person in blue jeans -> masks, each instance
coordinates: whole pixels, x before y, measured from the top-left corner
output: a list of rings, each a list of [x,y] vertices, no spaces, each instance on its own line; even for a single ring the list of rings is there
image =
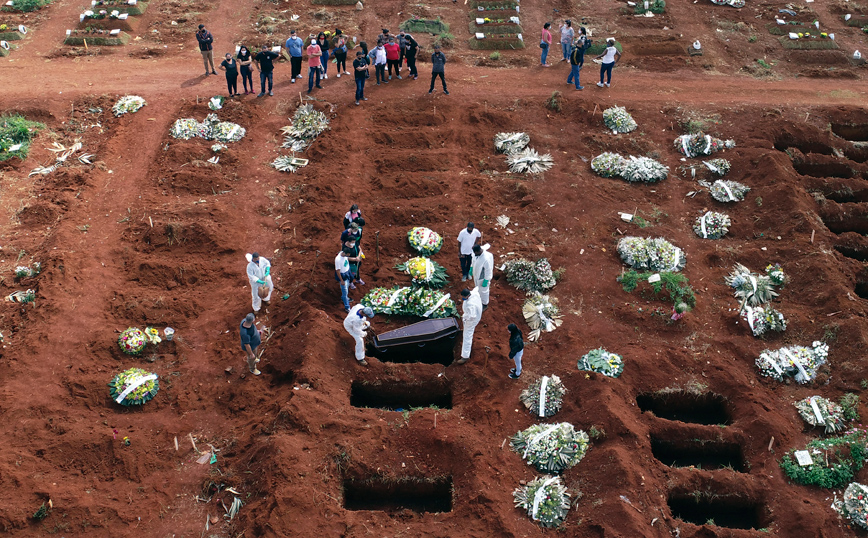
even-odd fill
[[[356,58],[353,63],[356,89],[355,96],[355,104],[359,105],[361,100],[368,100],[364,96],[364,88],[366,80],[369,77],[368,64],[367,60],[363,51],[356,51]]]
[[[341,290],[341,298],[346,312],[349,312],[350,308],[350,301],[348,297],[348,292],[349,284],[353,277],[350,271],[350,263],[348,257],[348,252],[342,249],[337,255],[335,259],[335,279],[339,282]]]
[[[548,53],[552,40],[552,36],[550,31],[551,23],[547,22],[544,25],[541,35],[540,48],[541,46],[541,65],[544,67],[550,67],[551,65],[546,62]]]
[[[615,46],[615,38],[611,37],[607,39],[607,47],[604,52],[594,59],[602,59],[600,75],[600,81],[596,86],[603,87],[609,87],[611,82],[612,71],[615,64],[620,58],[621,54]],[[604,76],[608,76],[607,77],[604,82]]]
[[[568,85],[574,81],[576,90],[584,90],[584,87],[580,85],[580,71],[583,66],[585,46],[585,40],[580,37],[577,41],[572,49],[570,56],[571,72],[567,80]]]
[[[322,79],[328,79],[327,70],[328,72],[329,50],[329,43],[327,38],[324,32],[320,32],[317,37],[316,43],[319,45],[322,54],[320,58],[322,67]]]
[[[267,83],[268,95],[273,96],[273,72],[274,68],[273,61],[279,57],[279,54],[268,50],[267,45],[262,45],[261,51],[254,57],[253,61],[260,73],[261,92],[257,95],[262,98],[266,93],[266,81]]]
[[[572,46],[575,36],[575,32],[572,26],[572,20],[566,19],[560,29],[561,36],[560,41],[562,48],[563,57],[562,61],[568,61],[572,51]]]

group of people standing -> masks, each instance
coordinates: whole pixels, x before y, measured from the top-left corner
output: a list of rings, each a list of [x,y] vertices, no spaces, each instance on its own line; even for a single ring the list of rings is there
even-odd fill
[[[587,29],[580,26],[578,34],[573,27],[571,20],[567,19],[560,28],[560,43],[563,55],[561,61],[570,63],[571,69],[567,79],[567,84],[575,84],[575,89],[579,91],[585,89],[580,83],[580,71],[583,67],[585,52],[590,48],[592,43],[587,34]],[[602,53],[594,58],[601,60],[600,80],[596,86],[603,87],[609,87],[611,83],[612,70],[616,63],[621,57],[621,52],[617,49],[615,38],[611,37],[606,40],[606,48]],[[540,42],[542,67],[552,67],[552,64],[547,63],[548,54],[552,43],[551,22],[546,22],[542,29]]]

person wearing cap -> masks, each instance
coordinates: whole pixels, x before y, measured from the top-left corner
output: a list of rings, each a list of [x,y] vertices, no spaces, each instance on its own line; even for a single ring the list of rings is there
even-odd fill
[[[255,313],[260,310],[262,301],[269,302],[274,287],[270,273],[271,265],[269,261],[264,257],[260,257],[258,253],[247,254],[248,263],[247,268],[247,274],[252,290],[252,306]],[[258,291],[260,287],[267,287],[268,291],[268,295],[264,298],[260,298]]]
[[[563,57],[561,61],[568,61],[570,58],[570,54],[572,51],[572,44],[575,36],[575,32],[572,26],[571,20],[567,19],[560,28],[560,42],[562,47]]]
[[[308,89],[307,94],[311,93],[315,83],[317,88],[323,88],[320,84],[321,76],[320,77],[322,51],[316,39],[311,39],[311,43],[307,48],[309,74]]]
[[[399,80],[402,78],[399,71],[400,63],[399,64],[400,52],[400,47],[393,36],[390,36],[387,43],[383,44],[386,52],[388,77],[390,81],[392,78],[392,71],[394,68],[395,74]]]
[[[488,308],[490,293],[490,284],[493,274],[493,256],[489,251],[490,244],[482,245],[476,244],[472,247],[474,255],[470,272],[480,296],[483,310]]]
[[[621,54],[618,50],[615,45],[616,42],[614,37],[607,38],[607,47],[602,54],[598,55],[595,59],[602,59],[600,74],[600,80],[597,84],[598,87],[610,87],[612,72],[616,62],[621,59]],[[604,76],[607,77],[604,82]]]
[[[355,87],[356,87],[355,96],[355,104],[359,105],[362,100],[367,101],[368,99],[364,95],[364,88],[366,81],[369,76],[369,67],[364,51],[356,51],[356,58],[353,62]]]
[[[469,277],[472,263],[473,248],[479,241],[482,235],[480,231],[476,229],[473,222],[468,222],[466,228],[461,230],[457,239],[459,243],[459,259],[462,275],[462,282],[466,281]]]
[[[445,80],[445,69],[446,57],[441,53],[440,46],[435,44],[434,47],[434,52],[432,55],[432,74],[429,94],[433,93],[436,79],[439,76],[441,80],[444,93],[449,96]]]
[[[418,79],[418,72],[416,66],[416,59],[419,46],[411,34],[405,34],[404,38],[406,44],[405,46],[406,50],[405,55],[409,72],[409,76],[414,80]]]
[[[363,231],[361,227],[358,222],[352,222],[346,230],[341,233],[341,242],[342,244],[349,240],[353,240],[359,243],[361,239]]]
[[[478,289],[470,290],[466,288],[461,291],[462,309],[463,337],[462,343],[461,358],[455,363],[460,365],[465,363],[469,360],[471,353],[472,342],[475,329],[480,320],[483,309]]]
[[[290,55],[291,71],[291,83],[295,83],[295,80],[303,78],[301,74],[302,59],[304,46],[304,41],[296,35],[296,30],[292,29],[290,32],[290,36],[287,40],[285,45]]]
[[[240,324],[240,332],[241,348],[245,351],[249,372],[254,375],[259,375],[262,373],[255,367],[259,360],[255,354],[256,349],[261,343],[260,331],[255,327],[255,315],[249,312]]]
[[[352,279],[352,274],[350,271],[350,264],[347,251],[341,249],[336,256],[335,261],[335,279],[339,282],[341,290],[341,298],[346,312],[350,312],[350,301],[348,295],[348,290],[349,284]]]
[[[366,329],[370,327],[370,323],[367,318],[373,318],[375,314],[371,308],[359,304],[350,309],[344,321],[344,327],[355,340],[355,358],[361,366],[369,365],[365,359],[365,350],[364,339],[367,335]]]
[[[208,31],[203,24],[199,24],[196,36],[200,51],[202,55],[205,68],[205,77],[210,74],[217,75],[213,59],[213,43],[214,39],[212,34]],[[209,62],[210,64],[210,73],[209,70]]]

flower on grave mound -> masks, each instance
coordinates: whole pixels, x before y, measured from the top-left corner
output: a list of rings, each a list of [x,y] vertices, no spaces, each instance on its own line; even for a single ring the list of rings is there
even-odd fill
[[[16,279],[19,279],[37,276],[41,271],[41,262],[34,262],[31,267],[25,266],[17,266],[14,271]]]
[[[754,336],[759,337],[770,331],[781,332],[786,331],[786,321],[784,316],[770,305],[766,304],[758,307],[752,307],[746,304],[740,314],[742,318],[746,321]]]
[[[136,327],[130,327],[122,332],[118,339],[118,345],[123,352],[130,355],[139,355],[144,348],[148,340],[144,332]]]
[[[703,164],[713,173],[720,176],[724,176],[731,169],[731,165],[729,161],[725,159],[721,158],[717,158],[707,161],[703,161]]]
[[[663,238],[624,237],[618,242],[617,249],[623,262],[637,270],[663,271],[678,272],[686,265],[686,257],[683,251]]]
[[[630,182],[655,183],[666,179],[668,175],[668,167],[653,159],[646,157],[637,157],[631,156],[624,160],[622,169],[620,174],[622,178]]]
[[[710,155],[718,151],[735,147],[735,140],[722,140],[706,134],[700,131],[696,133],[683,135],[676,138],[674,142],[675,148],[681,153],[688,157],[694,157],[702,155]]]
[[[529,517],[544,527],[557,528],[567,517],[570,506],[570,496],[560,477],[544,476],[533,480],[526,485],[518,487],[513,493],[515,507],[525,509]]]
[[[133,95],[128,95],[120,98],[112,107],[112,112],[118,117],[124,114],[136,112],[144,106],[146,102],[142,97]]]
[[[537,174],[549,170],[554,164],[551,154],[541,154],[531,148],[527,148],[507,155],[507,164],[511,173],[522,173]]]
[[[778,292],[774,288],[774,284],[769,276],[750,272],[748,268],[741,264],[736,264],[732,272],[725,279],[726,284],[733,288],[735,297],[743,304],[751,306],[759,306],[769,302],[778,296]]]
[[[700,237],[708,239],[719,239],[728,233],[728,229],[731,224],[730,218],[727,214],[709,211],[697,218],[693,226],[694,232]]]
[[[317,110],[310,104],[306,104],[297,108],[291,120],[292,124],[282,128],[285,138],[284,142],[282,147],[296,151],[302,151],[308,147],[312,141],[324,131],[329,129],[329,121],[327,116],[322,112]]]
[[[787,276],[779,264],[769,264],[765,269],[766,274],[769,278],[772,283],[777,286],[783,288],[787,281]]]
[[[792,377],[799,383],[803,384],[815,379],[818,368],[826,363],[829,349],[827,344],[820,341],[814,341],[811,347],[797,346],[784,347],[777,350],[763,350],[755,362],[762,376],[772,378],[778,381],[783,381],[785,377]]]
[[[365,295],[360,301],[364,306],[371,307],[375,313],[390,315],[413,315],[431,318],[442,318],[455,316],[457,312],[456,304],[448,295],[436,290],[431,290],[423,288],[414,289],[409,287],[399,288],[375,288]]]
[[[192,118],[183,118],[177,120],[170,129],[170,135],[177,139],[188,140],[198,136],[197,132],[199,127],[199,122]]]
[[[245,136],[246,130],[238,124],[231,122],[221,122],[215,113],[210,113],[201,123],[192,118],[186,118],[178,119],[170,129],[170,135],[178,139],[187,140],[192,138],[199,137],[209,140],[216,140],[220,142],[233,142],[238,141]]]
[[[224,105],[225,101],[224,97],[218,95],[211,98],[208,103],[208,107],[212,110],[216,111],[222,109]]]
[[[750,191],[750,188],[738,182],[726,180],[717,180],[710,184],[708,182],[700,181],[699,184],[709,189],[711,196],[717,201],[725,203],[730,202],[735,202],[744,200],[746,193]]]
[[[608,152],[604,152],[591,160],[591,167],[593,171],[602,177],[608,178],[620,176],[624,167],[626,160],[620,154]]]
[[[794,449],[786,453],[779,463],[786,476],[793,481],[804,485],[828,488],[839,488],[850,482],[858,471],[862,469],[866,458],[866,442],[868,442],[868,431],[857,429],[853,429],[841,436],[812,440],[803,448],[804,452]],[[802,459],[806,456],[810,459],[810,463],[805,465],[798,461],[797,452],[801,452]]]
[[[603,119],[606,126],[616,134],[632,132],[637,128],[637,124],[631,115],[624,107],[614,106],[603,111]]]
[[[414,227],[408,233],[408,239],[410,244],[413,249],[419,252],[424,256],[430,256],[436,254],[441,248],[443,244],[443,238],[436,232],[426,227]]]
[[[520,393],[520,399],[527,409],[533,414],[540,417],[549,417],[554,415],[561,409],[564,395],[567,391],[563,384],[558,376],[554,375],[550,376],[544,376],[535,380],[525,389]]]
[[[853,523],[868,531],[868,487],[856,482],[852,482],[847,487],[841,500],[836,500],[832,506],[835,511],[847,518]]]
[[[540,336],[542,331],[551,332],[561,325],[562,321],[556,298],[536,292],[527,298],[522,309],[523,317],[531,329],[528,339],[530,341],[536,341]]]
[[[494,138],[494,143],[496,151],[500,153],[511,154],[519,152],[525,149],[531,140],[528,134],[523,132],[502,132],[496,134]]]
[[[139,368],[131,368],[116,375],[108,385],[110,389],[110,394],[113,400],[120,404],[125,406],[136,405],[142,405],[156,396],[159,389],[159,383],[157,375],[148,372]]]
[[[409,259],[406,263],[398,264],[394,267],[410,275],[414,286],[424,286],[432,288],[442,288],[448,283],[448,276],[444,267],[426,257],[420,256]]]
[[[610,377],[616,378],[620,376],[624,369],[624,365],[622,356],[609,352],[602,348],[598,348],[590,351],[579,359],[577,368],[581,371],[592,371]]]
[[[585,455],[589,447],[589,436],[583,431],[574,429],[573,425],[566,422],[556,424],[538,424],[519,432],[513,436],[510,442],[511,448],[527,461],[529,465],[533,465],[539,472],[557,474],[576,465]]]
[[[825,426],[825,433],[836,433],[843,430],[845,426],[844,412],[842,407],[838,404],[828,399],[817,396],[813,396],[795,402],[794,404],[800,416],[811,426]],[[817,416],[818,411],[820,416]]]
[[[148,343],[155,345],[159,344],[163,340],[159,336],[159,330],[155,328],[151,327],[147,327],[145,331],[145,336]]]
[[[546,258],[533,262],[523,258],[507,261],[504,265],[504,270],[508,282],[519,290],[523,290],[529,293],[542,292],[555,286],[556,282],[555,276],[550,264]]]
[[[298,168],[306,166],[309,160],[301,159],[291,156],[278,156],[271,164],[277,171],[295,173]]]

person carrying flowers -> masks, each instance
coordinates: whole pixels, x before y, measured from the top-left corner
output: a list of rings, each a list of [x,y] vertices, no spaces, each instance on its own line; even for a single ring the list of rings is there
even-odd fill
[[[490,245],[488,244],[481,246],[477,244],[472,247],[474,255],[470,274],[473,278],[475,285],[480,297],[483,311],[488,308],[490,295],[490,282],[493,276],[493,256],[489,251]]]
[[[475,329],[481,318],[483,308],[478,289],[471,290],[464,288],[461,293],[463,303],[462,307],[463,337],[461,353],[461,358],[455,364],[459,365],[464,364],[469,360],[471,353],[472,342]]]
[[[258,253],[246,254],[248,262],[247,269],[247,274],[252,290],[252,305],[254,312],[259,312],[262,301],[269,302],[274,287],[270,273],[271,266],[269,260],[260,257]],[[260,289],[267,289],[267,295],[261,298]]]

